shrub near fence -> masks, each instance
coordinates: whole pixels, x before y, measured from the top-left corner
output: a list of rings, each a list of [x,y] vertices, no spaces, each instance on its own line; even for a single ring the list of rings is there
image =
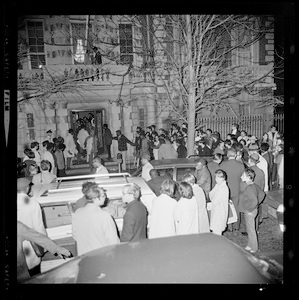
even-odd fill
[[[220,134],[222,139],[226,139],[226,135],[231,132],[231,127],[233,123],[239,124],[239,129],[244,130],[249,134],[256,136],[259,140],[261,138],[264,132],[268,132],[272,124],[276,124],[278,131],[283,132],[283,128],[284,114],[274,115],[267,115],[258,114],[254,115],[247,116],[243,115],[238,118],[233,116],[219,117],[198,117],[198,122],[199,128],[205,130],[209,128],[213,131],[218,131]]]

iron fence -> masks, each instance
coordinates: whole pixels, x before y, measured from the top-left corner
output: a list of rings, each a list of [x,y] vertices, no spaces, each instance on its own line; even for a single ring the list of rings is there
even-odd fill
[[[231,128],[233,123],[239,124],[239,129],[244,130],[249,134],[256,136],[259,140],[261,138],[264,132],[268,132],[273,124],[276,126],[278,131],[282,133],[284,132],[284,114],[268,115],[258,114],[247,116],[244,115],[239,117],[230,116],[220,117],[198,117],[197,121],[200,128],[202,128],[204,131],[209,128],[213,131],[218,131],[222,139],[226,139],[226,135],[231,132]]]

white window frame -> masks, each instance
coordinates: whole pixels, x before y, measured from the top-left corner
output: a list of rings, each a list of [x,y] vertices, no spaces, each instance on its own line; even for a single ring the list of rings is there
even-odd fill
[[[30,50],[28,47],[27,56],[29,68],[31,70],[38,70],[32,68],[31,59],[31,55],[44,55],[45,59],[45,65],[47,65],[47,64],[46,45],[44,43],[44,52],[30,52]],[[31,22],[38,22],[42,23],[43,33],[43,39],[45,39],[45,31],[44,20],[40,19],[27,19],[26,22],[26,38],[29,46],[29,32],[28,23]]]
[[[134,40],[135,32],[134,25],[132,23],[128,22],[122,22],[118,24],[120,25],[122,24],[127,25],[131,25],[132,27],[132,52],[133,50],[132,55],[133,59],[132,63],[134,66],[136,62],[135,59],[135,51]],[[120,43],[120,32],[119,27],[121,26],[118,26],[118,34],[119,50],[119,55],[120,63],[123,64],[121,61],[120,56],[121,58]]]
[[[74,58],[75,52],[74,54],[74,49],[73,44],[74,46],[73,33],[73,29],[72,24],[82,24],[86,26],[86,20],[70,20],[70,36],[71,46],[72,60],[72,64],[75,64],[75,60]],[[92,33],[94,32],[93,27],[93,23],[89,23]],[[80,63],[77,62],[78,65],[82,65],[86,62],[82,61],[84,62]],[[83,41],[83,50],[85,46],[84,43],[84,39]],[[84,56],[85,58],[86,52],[86,48],[85,51]]]
[[[236,66],[251,66],[253,65],[256,58],[255,52],[256,48],[256,42],[245,49],[244,50],[243,52],[241,48],[237,48],[232,51],[232,56],[233,56],[232,60],[232,64]],[[235,41],[236,33],[240,32],[235,29],[232,32],[232,44],[233,48],[236,44]],[[241,54],[244,53],[250,54],[250,60],[246,62],[242,56],[241,58],[240,55]],[[244,61],[245,61],[245,63],[243,63]]]

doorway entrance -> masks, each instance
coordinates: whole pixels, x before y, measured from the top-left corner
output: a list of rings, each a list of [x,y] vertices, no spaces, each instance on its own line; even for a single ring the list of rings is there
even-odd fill
[[[95,154],[97,155],[104,154],[106,150],[106,148],[104,144],[103,133],[103,122],[105,115],[104,117],[105,110],[100,110],[91,109],[87,110],[72,110],[68,113],[70,113],[70,118],[71,122],[70,126],[74,131],[74,137],[76,141],[77,139],[77,135],[79,130],[78,126],[77,121],[81,119],[84,120],[89,120],[91,124],[94,128],[95,130],[95,134],[97,138],[96,152]],[[89,132],[90,128],[86,128],[89,134]]]

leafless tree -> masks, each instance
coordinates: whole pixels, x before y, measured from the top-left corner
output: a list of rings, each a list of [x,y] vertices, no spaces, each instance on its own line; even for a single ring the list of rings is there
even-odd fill
[[[137,15],[107,16],[93,16],[93,31],[89,30],[90,17],[86,17],[86,31],[82,33],[82,43],[84,55],[84,63],[88,65],[92,64],[93,47],[96,46],[105,60],[100,67],[98,72],[74,74],[64,73],[48,73],[47,79],[35,78],[25,82],[20,81],[18,88],[23,91],[23,96],[17,100],[22,101],[35,97],[44,101],[53,93],[79,92],[85,90],[81,84],[82,80],[87,80],[102,76],[117,76],[122,78],[116,83],[111,80],[106,81],[108,86],[119,89],[118,95],[114,101],[124,107],[135,98],[124,93],[124,86],[129,85],[133,87],[145,82],[152,86],[157,88],[158,93],[145,95],[154,99],[160,112],[168,111],[172,119],[188,122],[188,136],[193,137],[195,132],[199,127],[196,117],[204,110],[209,111],[211,115],[216,115],[222,109],[234,112],[231,106],[231,99],[241,100],[239,96],[242,92],[246,92],[257,105],[275,105],[283,103],[283,97],[279,96],[274,97],[271,93],[261,95],[259,86],[268,84],[273,76],[276,68],[275,76],[281,76],[279,70],[283,70],[283,54],[277,65],[272,61],[268,63],[268,67],[264,73],[255,73],[254,64],[258,65],[259,61],[254,61],[247,49],[254,46],[265,34],[274,32],[273,19],[263,16],[221,15]],[[61,29],[61,34],[65,36],[64,45],[75,57],[72,32]],[[189,137],[188,142],[189,155],[194,147],[194,139]],[[111,64],[122,66],[121,71],[116,68],[111,68]],[[54,44],[53,40],[44,42]],[[136,60],[132,59],[134,53]]]

